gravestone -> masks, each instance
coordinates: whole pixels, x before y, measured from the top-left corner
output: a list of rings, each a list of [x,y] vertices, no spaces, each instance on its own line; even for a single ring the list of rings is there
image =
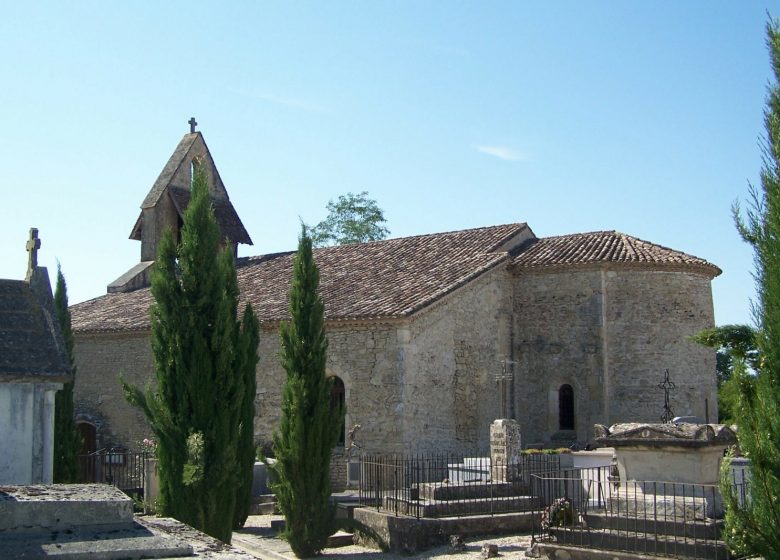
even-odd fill
[[[493,482],[513,482],[519,480],[521,460],[521,436],[519,424],[516,420],[508,419],[497,419],[490,426],[491,478]]]

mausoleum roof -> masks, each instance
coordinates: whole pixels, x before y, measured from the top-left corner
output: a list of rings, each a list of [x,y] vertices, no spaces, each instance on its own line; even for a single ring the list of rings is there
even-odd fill
[[[458,231],[315,249],[314,256],[320,271],[321,289],[327,321],[369,320],[406,317],[434,302],[478,276],[509,259],[509,251],[534,235],[525,223],[517,223]],[[240,258],[237,262],[237,275],[242,302],[249,301],[262,324],[274,323],[288,318],[288,295],[295,252],[290,252]],[[152,300],[149,287],[126,293],[111,293],[71,307],[73,328],[77,332],[143,331],[150,327],[149,310]]]
[[[613,230],[573,234],[528,240],[527,245],[513,258],[513,263],[517,270],[530,269],[556,269],[588,266],[611,263],[659,268],[695,270],[711,277],[717,276],[722,272],[719,268],[703,259],[628,235]]]
[[[40,296],[29,282],[18,280],[0,280],[0,382],[42,382],[53,381],[57,382],[69,379],[70,371],[61,335],[55,325],[57,320],[46,301],[42,301]]]

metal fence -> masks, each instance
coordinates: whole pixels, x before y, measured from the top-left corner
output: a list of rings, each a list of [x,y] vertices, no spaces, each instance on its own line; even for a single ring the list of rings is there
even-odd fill
[[[487,457],[446,454],[420,454],[416,455],[363,455],[360,462],[359,493],[360,505],[396,514],[417,517],[458,517],[468,515],[505,513],[512,511],[529,511],[534,508],[528,490],[532,473],[560,472],[560,455],[542,454],[523,455],[506,463],[493,462]]]
[[[145,463],[149,454],[145,452],[132,452],[124,450],[104,449],[93,453],[79,456],[79,480],[83,483],[104,483],[113,485],[132,497],[142,499],[144,494],[145,472]]]
[[[647,481],[619,481],[610,472],[608,467],[531,476],[530,491],[538,508],[533,531],[534,539],[541,542],[553,542],[577,546],[638,553],[649,555],[691,558],[724,559],[731,558],[722,537],[724,508],[723,499],[716,485]],[[745,479],[734,479],[734,490],[741,499],[748,499],[749,493]]]

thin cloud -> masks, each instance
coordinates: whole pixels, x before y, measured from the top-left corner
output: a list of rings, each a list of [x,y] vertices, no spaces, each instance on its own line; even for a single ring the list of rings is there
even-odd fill
[[[475,145],[474,147],[478,152],[509,161],[528,161],[529,157],[528,154],[517,151],[510,148],[509,147],[497,146]]]
[[[312,112],[322,112],[323,110],[320,106],[315,103],[303,99],[287,96],[282,96],[268,93],[254,92],[236,88],[228,88],[232,93],[246,97],[294,109]]]

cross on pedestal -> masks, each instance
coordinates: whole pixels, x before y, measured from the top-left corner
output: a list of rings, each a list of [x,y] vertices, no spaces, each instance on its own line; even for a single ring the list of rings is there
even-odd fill
[[[195,128],[197,125],[198,124],[194,117],[190,117],[192,118],[188,121],[188,123],[190,126],[190,133],[194,133],[195,132]]]
[[[499,386],[500,396],[500,409],[501,418],[508,418],[509,409],[510,391],[509,392],[510,383],[513,378],[512,366],[517,363],[517,362],[506,359],[502,359],[502,372],[494,377]]]
[[[663,382],[658,385],[658,387],[664,390],[664,412],[661,418],[663,423],[670,423],[674,417],[674,413],[670,405],[670,391],[675,389],[676,385],[670,380],[668,368],[665,372],[665,377]]]
[[[30,272],[37,267],[37,251],[41,246],[41,242],[38,236],[38,228],[31,228],[29,234],[29,239],[26,244],[26,249],[29,253],[28,262],[28,272]]]

